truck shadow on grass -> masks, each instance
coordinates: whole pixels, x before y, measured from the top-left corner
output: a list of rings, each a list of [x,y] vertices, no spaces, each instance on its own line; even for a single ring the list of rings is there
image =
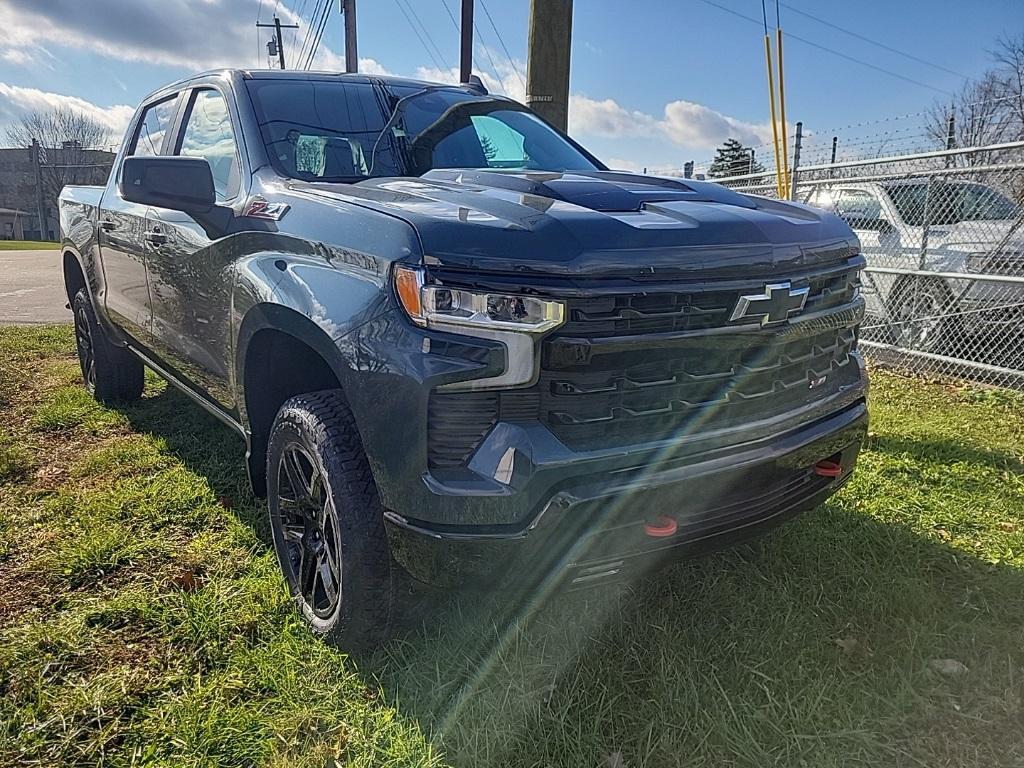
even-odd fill
[[[969,553],[909,525],[895,513],[911,502],[895,493],[879,501],[875,476],[891,460],[974,463],[980,467],[1020,471],[1019,461],[1007,455],[942,441],[876,438],[864,456],[864,470],[835,500],[756,543],[676,565],[635,584],[579,592],[543,591],[529,596],[471,592],[448,598],[423,593],[412,607],[416,619],[393,643],[357,661],[364,675],[375,679],[404,715],[416,718],[456,765],[861,765],[1024,765],[1024,673],[1024,571],[999,562],[997,550]],[[268,542],[264,507],[247,492],[241,440],[172,389],[123,410],[135,429],[162,437],[173,452]],[[984,495],[950,500],[949,513],[969,527],[972,503],[984,503]]]

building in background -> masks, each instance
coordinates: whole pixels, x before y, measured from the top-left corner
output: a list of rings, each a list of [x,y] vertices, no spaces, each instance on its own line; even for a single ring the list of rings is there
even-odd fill
[[[32,150],[25,148],[0,148],[0,239],[55,240],[59,237],[59,222],[57,216],[57,184],[105,184],[115,156],[112,152],[74,147],[64,147],[59,149],[43,149],[40,172],[37,176],[32,159]],[[46,224],[44,232],[39,230],[39,206],[36,200],[40,200]],[[37,185],[42,187],[37,199]]]

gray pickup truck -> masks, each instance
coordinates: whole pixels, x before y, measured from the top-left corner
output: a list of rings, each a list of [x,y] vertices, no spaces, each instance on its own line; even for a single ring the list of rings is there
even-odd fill
[[[851,473],[866,426],[866,376],[856,343],[862,312],[859,242],[842,219],[814,208],[736,193],[715,184],[610,171],[587,151],[516,102],[488,95],[479,85],[449,86],[373,76],[232,70],[200,75],[160,89],[139,106],[105,187],[66,187],[59,198],[64,272],[85,384],[104,403],[141,397],[144,364],[169,380],[245,439],[252,490],[267,499],[275,550],[299,610],[316,633],[351,646],[372,645],[387,636],[397,610],[397,586],[407,575],[432,584],[583,585],[636,576],[661,563],[754,534],[831,496]]]

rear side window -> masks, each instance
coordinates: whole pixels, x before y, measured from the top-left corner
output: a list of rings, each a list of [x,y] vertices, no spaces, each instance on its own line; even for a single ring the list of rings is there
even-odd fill
[[[165,136],[171,125],[174,115],[176,95],[148,107],[144,110],[142,119],[137,130],[129,155],[146,156],[159,155]]]
[[[203,89],[193,93],[177,155],[203,157],[210,164],[218,200],[223,201],[233,198],[238,192],[240,185],[239,165],[236,143],[225,99],[217,90]]]

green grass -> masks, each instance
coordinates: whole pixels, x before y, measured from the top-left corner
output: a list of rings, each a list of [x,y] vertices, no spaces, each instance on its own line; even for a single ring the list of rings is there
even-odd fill
[[[0,764],[203,766],[769,766],[1018,766],[1024,763],[1024,400],[1017,394],[875,374],[872,432],[855,479],[835,500],[757,543],[682,564],[641,583],[614,590],[538,595],[522,604],[479,594],[425,601],[400,639],[358,660],[312,639],[292,613],[267,537],[262,508],[246,491],[241,443],[182,396],[150,378],[143,401],[116,411],[93,405],[77,389],[68,328],[0,329],[0,722]],[[939,661],[962,662],[967,672],[943,674]]]
[[[59,243],[46,241],[27,241],[5,240],[0,240],[0,251],[21,250],[55,250],[59,248]]]

